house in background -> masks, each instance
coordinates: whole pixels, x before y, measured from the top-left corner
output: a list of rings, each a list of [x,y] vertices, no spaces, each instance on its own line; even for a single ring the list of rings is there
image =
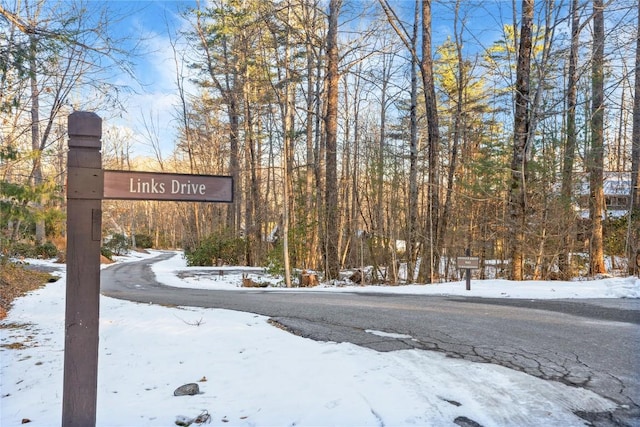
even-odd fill
[[[603,173],[603,189],[605,200],[606,209],[603,215],[603,220],[605,220],[605,234],[608,234],[607,220],[615,220],[623,217],[628,214],[631,206],[631,172],[609,172]],[[579,218],[577,223],[576,236],[577,240],[582,247],[584,251],[588,251],[591,232],[591,225],[589,207],[589,178],[588,174],[583,174],[579,179],[577,191],[578,197],[575,209]]]
[[[603,173],[603,186],[606,208],[605,218],[618,218],[627,214],[631,205],[631,172],[613,172],[609,171]],[[589,177],[587,173],[580,177],[578,192],[578,203],[576,209],[578,210],[580,218],[585,219],[589,219]]]

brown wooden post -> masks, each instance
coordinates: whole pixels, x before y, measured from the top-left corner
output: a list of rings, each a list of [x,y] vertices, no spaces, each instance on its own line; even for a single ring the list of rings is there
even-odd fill
[[[68,156],[67,200],[67,267],[64,368],[62,427],[95,426],[96,420],[100,278],[101,214],[101,201],[103,193],[103,178],[101,156],[101,118],[93,112],[74,112],[68,118],[69,149]]]
[[[466,270],[466,289],[467,291],[471,290],[471,270],[472,269],[468,268]],[[468,257],[470,257],[471,256],[471,252],[470,248],[467,248],[465,251],[465,255]]]

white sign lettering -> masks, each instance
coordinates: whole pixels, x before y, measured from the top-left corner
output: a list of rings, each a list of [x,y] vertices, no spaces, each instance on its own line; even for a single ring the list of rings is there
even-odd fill
[[[144,181],[139,178],[134,182],[134,178],[130,178],[129,193],[138,193],[161,194],[165,194],[165,187],[164,183],[156,182],[153,178],[149,181]]]
[[[182,183],[179,181],[174,179],[171,183],[171,194],[177,194],[188,195],[195,194],[206,195],[206,184],[194,184],[188,179],[186,183]]]
[[[223,202],[229,203],[233,201],[233,178],[226,176],[197,175],[120,171],[108,171],[104,170],[104,187],[103,198],[108,199],[157,200],[192,201]]]

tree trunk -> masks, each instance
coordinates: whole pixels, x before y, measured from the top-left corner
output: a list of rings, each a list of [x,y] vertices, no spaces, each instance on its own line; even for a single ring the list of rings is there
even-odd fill
[[[316,193],[317,232],[318,234],[317,238],[320,248],[320,256],[318,261],[318,265],[322,262],[322,269],[326,270],[325,242],[326,240],[326,209],[325,205],[326,193],[325,178],[326,170],[326,134],[323,127],[324,120],[326,113],[326,102],[322,102],[322,94],[324,88],[322,84],[326,76],[323,76],[323,65],[322,61],[316,61],[315,95],[317,100],[314,111],[315,115],[314,158],[314,173]]]
[[[561,220],[565,223],[562,249],[559,256],[559,268],[563,279],[567,280],[573,275],[570,260],[570,254],[574,238],[571,234],[573,229],[570,221],[573,210],[572,205],[573,168],[576,148],[576,113],[578,76],[577,68],[580,28],[580,17],[578,11],[579,0],[572,0],[571,23],[571,43],[569,59],[567,91],[566,136],[562,169],[562,179],[561,194],[563,210],[565,214]]]
[[[527,204],[526,195],[527,155],[529,128],[529,99],[530,87],[529,82],[532,45],[532,36],[534,5],[534,0],[522,0],[522,19],[518,52],[516,75],[514,127],[514,140],[513,155],[511,165],[511,180],[509,196],[509,201],[511,248],[511,280],[523,280],[524,274],[524,247]]]
[[[338,53],[338,18],[342,0],[331,0],[329,6],[327,41],[327,58],[326,95],[327,99],[325,121],[326,147],[325,155],[326,183],[324,228],[325,228],[323,249],[325,262],[325,279],[330,280],[339,278],[339,255],[338,240],[339,236],[338,223],[339,218],[338,205],[337,160],[337,131],[339,76],[338,65],[339,58]]]
[[[638,28],[636,52],[635,65],[635,81],[634,98],[633,113],[632,148],[632,206],[634,210],[640,210],[640,3],[638,6]]]
[[[603,225],[603,216],[605,212],[605,204],[603,186],[604,140],[604,39],[605,35],[604,26],[604,9],[603,0],[593,0],[593,35],[592,80],[592,102],[591,147],[589,155],[590,199],[590,215],[591,227],[590,250],[590,274],[594,275],[605,273],[604,256]]]
[[[451,152],[448,169],[446,194],[439,222],[440,226],[440,231],[438,234],[438,241],[437,248],[443,248],[444,237],[450,217],[450,213],[453,202],[453,194],[454,184],[458,160],[458,152],[462,135],[462,130],[464,95],[466,84],[465,66],[462,54],[462,36],[458,29],[458,25],[460,0],[457,0],[455,7],[454,30],[456,52],[457,64],[456,89],[456,108],[453,119],[454,124],[453,135],[451,143]]]
[[[376,164],[376,189],[375,194],[377,210],[375,214],[374,233],[380,239],[384,239],[385,235],[384,224],[384,210],[382,207],[384,203],[383,188],[384,190],[384,178],[385,166],[384,168],[385,152],[386,120],[387,98],[387,90],[389,82],[390,65],[387,61],[388,55],[384,53],[382,55],[382,67],[380,79],[380,98],[379,137],[378,152],[375,160]]]
[[[248,194],[246,200],[246,206],[244,210],[245,234],[246,245],[245,248],[245,261],[247,265],[255,265],[260,260],[258,255],[261,237],[260,231],[260,223],[257,217],[257,206],[260,206],[259,195],[259,187],[257,173],[259,167],[258,150],[256,150],[256,139],[254,135],[253,111],[247,89],[243,90],[245,98],[244,107],[245,160],[246,168],[249,172],[249,177]],[[246,69],[242,72],[247,77]],[[245,77],[244,82],[248,81]]]
[[[242,194],[240,190],[239,151],[239,121],[240,113],[235,94],[232,94],[228,97],[232,99],[227,107],[227,112],[230,124],[229,143],[230,141],[229,172],[233,178],[234,184],[234,194],[233,196],[234,202],[230,207],[227,216],[227,226],[229,230],[233,232],[237,231],[240,223],[241,209],[240,209]]]
[[[318,98],[314,89],[315,85],[314,66],[314,49],[310,33],[307,32],[306,40],[307,80],[306,117],[305,129],[306,141],[305,194],[305,225],[308,232],[307,250],[304,263],[304,267],[309,268],[315,268],[315,261],[317,253],[316,244],[318,234],[317,227],[312,227],[318,220],[314,203],[314,179],[313,166],[316,162],[314,155],[314,106],[318,102]]]
[[[37,39],[35,35],[30,35],[30,53],[29,57],[31,98],[31,135],[33,155],[33,167],[31,175],[32,185],[36,188],[42,184],[43,180],[42,163],[41,159],[42,153],[40,137],[39,96],[38,82],[37,79],[38,73],[36,60],[37,50]],[[44,219],[38,215],[35,221],[36,226],[35,235],[35,240],[36,244],[42,244],[45,239],[45,228]],[[40,201],[35,202],[38,210],[42,209]]]
[[[629,242],[628,246],[629,274],[635,273],[640,275],[640,266],[636,265],[636,254],[640,249],[640,153],[640,3],[638,6],[638,28],[636,49],[635,68],[635,90],[633,110],[632,145],[631,209],[632,216],[629,219]]]
[[[439,127],[433,68],[431,34],[431,0],[422,0],[422,49],[421,72],[423,82],[428,136],[428,168],[427,199],[426,238],[423,250],[423,259],[421,265],[419,279],[432,283],[436,280],[438,272],[440,251],[439,245],[439,224],[438,219],[439,203]]]
[[[290,6],[287,9],[287,27],[285,53],[284,59],[285,75],[283,119],[283,129],[284,143],[282,161],[284,183],[283,188],[283,253],[285,284],[289,289],[292,285],[291,280],[290,254],[289,247],[289,229],[291,212],[290,199],[291,193],[292,151],[294,130],[294,114],[295,112],[294,97],[290,73],[290,36],[289,32],[290,24]]]
[[[410,112],[410,152],[409,159],[410,163],[409,178],[409,217],[407,247],[407,282],[412,283],[415,279],[415,265],[417,261],[417,252],[416,248],[417,244],[418,206],[418,182],[417,177],[418,155],[418,138],[417,101],[418,97],[417,68],[418,65],[416,56],[412,54],[411,61],[411,89]],[[417,51],[419,0],[416,0],[414,14],[414,23],[411,41],[413,50]]]

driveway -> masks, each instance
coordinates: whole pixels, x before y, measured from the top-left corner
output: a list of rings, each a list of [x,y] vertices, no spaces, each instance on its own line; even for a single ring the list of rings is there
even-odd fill
[[[450,357],[500,365],[548,380],[585,388],[619,403],[622,407],[614,413],[586,413],[578,414],[595,425],[640,426],[640,300],[629,299],[543,300],[496,299],[436,296],[314,292],[308,289],[273,292],[262,289],[223,291],[168,287],[157,282],[149,264],[174,256],[165,254],[155,258],[112,266],[102,271],[102,293],[108,296],[146,303],[228,309],[265,315],[297,335],[317,340],[352,343],[379,351],[418,349],[442,352]],[[367,333],[368,330],[388,332],[388,336]]]

